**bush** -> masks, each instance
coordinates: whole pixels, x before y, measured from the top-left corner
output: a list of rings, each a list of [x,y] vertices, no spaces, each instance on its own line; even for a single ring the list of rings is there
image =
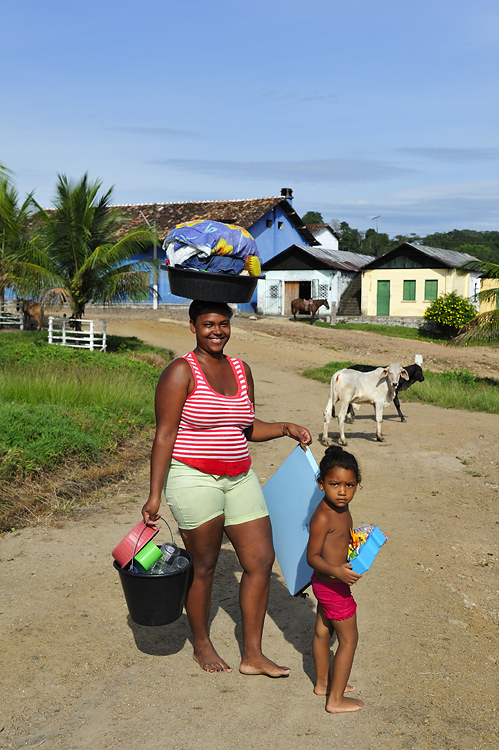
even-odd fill
[[[458,331],[473,319],[477,314],[476,308],[468,300],[454,292],[451,292],[437,297],[426,310],[424,314],[425,320],[432,321],[437,324],[442,333],[448,338],[452,338],[457,335]]]

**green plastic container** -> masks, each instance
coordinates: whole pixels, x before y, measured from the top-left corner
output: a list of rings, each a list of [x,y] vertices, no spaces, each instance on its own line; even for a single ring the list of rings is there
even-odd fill
[[[151,540],[138,552],[136,553],[134,558],[141,566],[145,571],[149,570],[152,566],[162,555],[161,549]]]

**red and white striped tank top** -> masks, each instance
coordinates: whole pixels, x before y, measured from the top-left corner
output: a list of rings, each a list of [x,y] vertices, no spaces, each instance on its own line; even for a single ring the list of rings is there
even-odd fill
[[[184,358],[189,362],[195,381],[194,389],[188,396],[183,407],[177,435],[173,449],[172,458],[210,474],[235,476],[248,470],[251,464],[247,441],[243,431],[252,425],[254,420],[254,407],[248,396],[248,388],[242,360],[227,357],[235,376],[238,387],[238,393],[231,398],[212,390],[193,352],[189,352]]]

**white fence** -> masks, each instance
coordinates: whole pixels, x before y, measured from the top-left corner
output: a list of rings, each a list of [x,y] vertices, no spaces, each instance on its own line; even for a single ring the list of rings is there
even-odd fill
[[[0,328],[8,326],[24,329],[24,321],[22,308],[18,309],[17,305],[12,303],[4,303],[0,308]]]
[[[49,317],[48,342],[51,344],[76,348],[84,348],[92,350],[106,351],[106,321],[99,321],[87,320],[75,321],[71,319]],[[76,322],[77,322],[83,330],[79,331],[73,328]]]

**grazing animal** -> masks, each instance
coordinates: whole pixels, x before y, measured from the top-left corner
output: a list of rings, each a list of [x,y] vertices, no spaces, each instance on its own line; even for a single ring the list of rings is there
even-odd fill
[[[24,325],[24,329],[28,331],[31,326],[31,318],[37,323],[37,330],[41,330],[43,326],[43,306],[38,302],[31,300],[22,300],[22,306]]]
[[[328,301],[324,299],[320,300],[309,300],[298,298],[291,301],[291,311],[296,322],[296,314],[300,312],[305,313],[311,313],[311,324],[315,323],[315,316],[318,310],[321,306],[325,306],[327,310],[330,309]]]
[[[333,408],[337,405],[336,410],[340,432],[339,443],[346,446],[344,423],[350,404],[370,403],[374,405],[376,422],[376,439],[380,442],[384,441],[381,427],[383,415],[383,408],[393,400],[401,377],[409,381],[409,376],[406,370],[397,363],[393,363],[387,368],[380,367],[368,372],[361,372],[351,369],[342,369],[333,374],[330,385],[330,396],[324,414],[323,442],[329,444],[328,430]]]
[[[409,381],[405,380],[399,381],[393,401],[393,403],[396,408],[401,421],[405,423],[406,419],[401,410],[400,405],[400,401],[398,397],[398,392],[407,390],[407,389],[417,382],[422,382],[425,380],[422,369],[419,364],[412,364],[404,368],[409,376]],[[370,372],[376,369],[376,366],[364,365],[353,365],[347,369],[355,370],[361,372]],[[350,404],[347,411],[352,420],[354,416],[354,409]]]

